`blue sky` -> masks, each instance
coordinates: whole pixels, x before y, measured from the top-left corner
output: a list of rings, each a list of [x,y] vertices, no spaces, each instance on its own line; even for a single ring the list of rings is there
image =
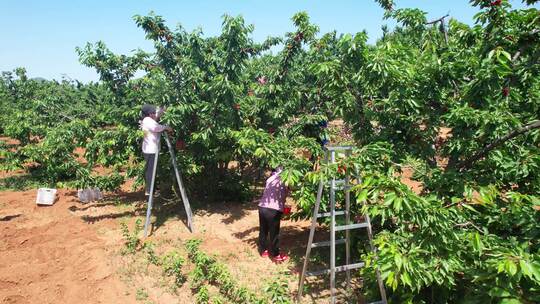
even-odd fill
[[[60,79],[63,74],[82,81],[98,80],[94,71],[81,65],[75,50],[75,46],[84,46],[87,42],[104,41],[113,52],[128,54],[135,49],[152,50],[151,42],[145,41],[143,31],[136,26],[131,17],[136,14],[147,14],[152,11],[166,19],[169,26],[173,27],[180,22],[188,31],[198,27],[202,28],[205,35],[219,35],[223,14],[237,15],[241,14],[247,22],[255,25],[253,36],[257,42],[271,35],[280,35],[293,29],[291,18],[293,14],[299,11],[307,11],[313,23],[319,25],[322,33],[336,30],[340,33],[354,33],[366,29],[372,43],[381,35],[381,25],[390,23],[383,19],[383,10],[372,0],[337,0],[333,1],[313,0],[276,0],[272,1],[224,0],[175,1],[171,0],[122,0],[106,1],[102,0],[82,1],[5,0],[0,3],[0,71],[10,70],[20,66],[25,67],[30,77],[39,77]],[[397,8],[416,7],[428,12],[428,18],[433,19],[449,13],[453,17],[463,22],[472,24],[475,8],[471,7],[468,0],[396,0]],[[511,0],[513,7],[524,7],[520,0]]]

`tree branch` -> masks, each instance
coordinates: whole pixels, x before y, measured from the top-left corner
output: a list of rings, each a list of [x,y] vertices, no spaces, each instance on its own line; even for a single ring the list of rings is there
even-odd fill
[[[512,56],[512,62],[515,62],[525,50],[527,48],[531,45],[530,41],[529,43],[526,43],[520,46],[519,50]],[[532,36],[540,32],[540,30],[539,29],[535,29],[528,33],[529,36]]]
[[[480,151],[476,153],[471,157],[461,162],[456,166],[459,171],[463,171],[470,168],[474,163],[488,154],[492,150],[501,144],[515,137],[534,129],[540,128],[540,120],[537,120],[519,129],[511,131],[506,135],[502,137],[497,139],[485,147]]]
[[[425,23],[427,25],[433,24],[439,22],[443,22],[445,18],[449,17],[449,14],[446,14],[446,15],[439,18],[435,20],[430,21]]]
[[[435,24],[440,22],[440,27],[444,35],[445,41],[448,46],[448,33],[445,24],[445,18],[449,17],[449,14],[446,14],[446,15],[439,18],[435,20],[430,21],[425,23],[425,25],[430,25]]]
[[[462,228],[464,227],[471,226],[481,233],[483,234],[484,232],[483,230],[470,221],[467,221],[469,222],[455,224],[454,227]]]

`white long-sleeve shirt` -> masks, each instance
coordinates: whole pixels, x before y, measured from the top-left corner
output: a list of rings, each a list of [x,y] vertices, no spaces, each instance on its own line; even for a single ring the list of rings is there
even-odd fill
[[[144,132],[144,137],[142,147],[142,152],[148,154],[153,154],[158,153],[159,147],[158,147],[160,139],[161,132],[163,132],[166,128],[166,126],[161,125],[154,120],[150,117],[145,117],[141,123],[141,127]]]

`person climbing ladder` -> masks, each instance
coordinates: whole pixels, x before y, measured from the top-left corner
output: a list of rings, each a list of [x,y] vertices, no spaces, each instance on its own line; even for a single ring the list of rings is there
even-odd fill
[[[162,131],[172,132],[172,128],[158,124],[159,116],[155,106],[146,104],[142,108],[142,115],[141,128],[144,133],[144,137],[142,145],[142,150],[145,161],[145,177],[144,175],[145,183],[145,194],[147,197],[150,193],[150,190],[152,179],[154,160],[159,150],[160,136]]]

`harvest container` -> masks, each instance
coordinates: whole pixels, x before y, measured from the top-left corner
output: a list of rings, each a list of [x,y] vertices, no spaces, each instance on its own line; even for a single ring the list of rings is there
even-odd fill
[[[84,203],[99,200],[103,198],[103,195],[99,189],[100,188],[89,188],[85,189],[79,189],[77,192],[79,200]]]
[[[57,190],[55,189],[43,188],[39,188],[38,191],[36,200],[36,204],[39,205],[53,205],[56,199],[56,194]]]

